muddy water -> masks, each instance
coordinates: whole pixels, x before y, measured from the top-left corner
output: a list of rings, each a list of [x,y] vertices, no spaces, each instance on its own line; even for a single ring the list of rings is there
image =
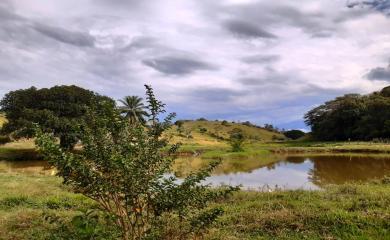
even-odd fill
[[[349,156],[343,155],[297,156],[273,156],[267,157],[271,159],[235,159],[233,162],[228,160],[222,164],[206,182],[216,186],[221,184],[236,185],[241,185],[245,189],[250,189],[261,190],[278,187],[284,189],[317,189],[328,184],[340,184],[351,181],[367,181],[386,176],[390,176],[390,157],[379,157],[371,155],[353,155]],[[4,161],[0,161],[0,174],[5,173],[37,174],[50,175],[54,175],[56,171],[43,161],[20,161],[14,162]],[[188,158],[186,159],[181,159],[182,165],[175,170],[181,170],[186,167],[186,171],[199,167],[203,164],[204,160],[197,158]],[[188,163],[183,165],[183,162]]]

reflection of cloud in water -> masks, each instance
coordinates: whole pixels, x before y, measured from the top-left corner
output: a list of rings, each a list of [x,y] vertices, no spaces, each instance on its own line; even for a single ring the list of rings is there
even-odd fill
[[[267,167],[260,168],[255,170],[250,173],[241,173],[212,176],[207,179],[205,183],[210,183],[215,186],[223,184],[232,185],[241,185],[245,189],[260,189],[265,186],[268,186],[272,188],[276,186],[285,189],[319,189],[313,184],[312,184],[308,178],[308,169],[311,169],[313,167],[313,163],[310,161],[306,161],[300,164],[297,164],[285,162],[280,162],[274,165],[275,168],[271,169]]]

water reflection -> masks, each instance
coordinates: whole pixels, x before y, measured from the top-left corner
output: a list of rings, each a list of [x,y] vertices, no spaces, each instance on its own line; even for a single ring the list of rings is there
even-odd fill
[[[340,155],[300,156],[272,155],[266,158],[242,159],[236,159],[224,160],[221,165],[205,182],[216,186],[221,184],[236,185],[241,185],[246,189],[257,189],[264,190],[264,187],[274,188],[277,187],[285,189],[317,189],[327,184],[340,184],[349,181],[365,181],[390,175],[390,157],[383,157],[372,155],[352,155],[350,156]],[[43,161],[20,161],[16,162],[0,161],[0,173],[11,173],[34,174],[54,175],[56,171]],[[175,165],[175,170],[180,178],[192,171],[198,169],[206,165],[209,161],[199,158],[185,158],[179,160]]]
[[[209,178],[206,182],[216,185],[224,184],[235,185],[241,184],[246,189],[258,189],[268,185],[270,188],[279,187],[285,189],[317,189],[328,184],[340,184],[352,181],[366,181],[390,175],[390,158],[370,156],[360,156],[356,155],[352,156],[338,155],[323,155],[321,156],[281,156],[279,161],[263,166],[252,171],[237,173],[232,173],[221,175],[216,175]]]

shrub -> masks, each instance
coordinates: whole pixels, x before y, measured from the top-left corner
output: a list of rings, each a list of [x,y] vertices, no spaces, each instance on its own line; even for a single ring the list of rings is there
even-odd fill
[[[74,191],[82,194],[94,200],[107,215],[111,218],[121,231],[123,239],[161,239],[163,234],[168,230],[170,221],[177,220],[176,228],[187,230],[181,233],[180,239],[186,239],[199,234],[222,213],[220,209],[209,207],[209,203],[228,194],[237,188],[228,188],[218,191],[212,190],[207,186],[200,184],[210,173],[218,163],[213,163],[205,169],[193,173],[181,181],[173,176],[168,177],[178,145],[169,145],[168,141],[164,136],[164,132],[170,128],[174,114],[169,114],[161,121],[159,117],[161,113],[165,113],[164,104],[156,99],[151,88],[146,86],[147,91],[148,124],[144,125],[137,123],[132,124],[120,117],[120,113],[109,105],[102,106],[88,111],[84,120],[79,129],[80,137],[83,147],[83,151],[75,152],[61,148],[52,135],[45,133],[38,129],[36,144],[47,160],[57,168],[59,176],[64,179],[64,183],[72,187]]]
[[[245,137],[241,129],[235,128],[230,132],[229,141],[230,144],[232,148],[233,153],[234,152],[238,152],[243,151],[242,146],[245,140]]]
[[[201,127],[200,129],[199,127],[199,132],[202,133],[206,133],[207,132],[207,128]]]
[[[294,140],[298,139],[304,136],[305,136],[305,132],[304,132],[300,130],[288,130],[290,131],[286,131],[283,133],[286,137],[291,139]]]
[[[224,119],[221,123],[221,125],[226,126],[230,126],[230,124],[225,120]]]

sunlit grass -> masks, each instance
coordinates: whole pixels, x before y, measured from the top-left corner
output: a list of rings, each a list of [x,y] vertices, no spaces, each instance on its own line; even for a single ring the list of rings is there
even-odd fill
[[[236,193],[230,199],[213,204],[224,209],[225,213],[207,235],[206,239],[326,239],[388,239],[390,226],[390,184],[379,181],[363,184],[346,184],[338,186],[329,186],[320,191],[305,191],[301,190],[264,192],[252,192],[244,191]],[[50,176],[7,174],[0,174],[0,239],[48,239],[52,226],[43,218],[47,215],[54,214],[66,220],[78,213],[82,210],[94,206],[93,202],[79,194],[75,194],[61,184],[61,178]]]

